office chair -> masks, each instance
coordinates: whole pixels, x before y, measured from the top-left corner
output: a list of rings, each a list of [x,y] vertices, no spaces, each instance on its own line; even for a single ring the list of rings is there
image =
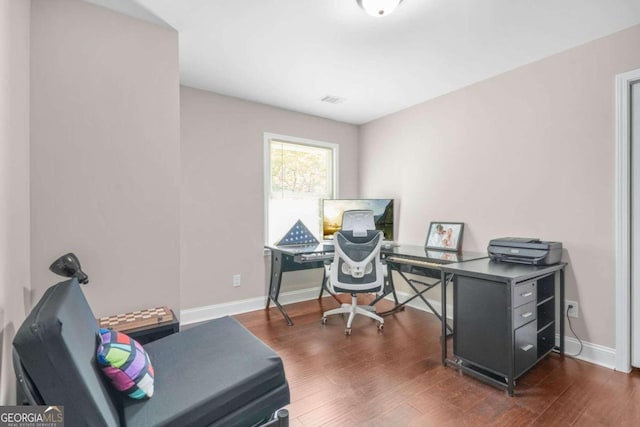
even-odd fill
[[[374,306],[357,306],[357,293],[363,293],[382,292],[387,271],[381,260],[380,253],[383,237],[383,232],[375,230],[373,211],[362,210],[344,211],[341,231],[334,233],[334,258],[330,265],[325,266],[329,288],[334,293],[349,293],[352,297],[352,304],[344,304],[339,308],[323,312],[322,323],[326,324],[327,316],[350,313],[344,335],[351,335],[351,325],[356,314],[364,315],[378,321],[378,330],[382,331],[384,324],[383,318],[376,314]]]

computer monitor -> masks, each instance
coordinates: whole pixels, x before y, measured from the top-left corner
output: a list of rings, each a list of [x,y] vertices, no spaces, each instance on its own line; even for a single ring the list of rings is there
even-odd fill
[[[376,229],[383,232],[385,240],[394,240],[394,199],[323,199],[322,204],[323,220],[322,218],[323,234],[323,239],[327,240],[332,239],[335,232],[340,230],[342,226],[341,222],[344,211],[351,210],[372,210],[374,213],[375,225]]]

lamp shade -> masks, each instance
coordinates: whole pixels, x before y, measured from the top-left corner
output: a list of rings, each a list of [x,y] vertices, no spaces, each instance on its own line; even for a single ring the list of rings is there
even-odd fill
[[[357,0],[358,3],[366,13],[372,16],[377,17],[381,17],[386,16],[393,12],[403,0]]]
[[[66,277],[75,277],[81,283],[86,285],[89,281],[88,276],[82,271],[80,263],[76,255],[72,253],[67,253],[56,260],[51,264],[49,268],[53,273]]]

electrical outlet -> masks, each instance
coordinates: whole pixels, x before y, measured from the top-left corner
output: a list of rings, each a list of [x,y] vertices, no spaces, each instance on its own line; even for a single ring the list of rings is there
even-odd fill
[[[575,301],[566,300],[565,303],[565,312],[566,314],[568,308],[568,317],[577,318],[579,317],[579,307],[577,302]]]
[[[241,285],[241,275],[239,274],[234,274],[233,277],[233,287],[240,287]]]

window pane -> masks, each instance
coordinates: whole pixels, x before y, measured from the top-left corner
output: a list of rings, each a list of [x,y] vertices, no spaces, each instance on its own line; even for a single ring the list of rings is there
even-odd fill
[[[302,220],[305,226],[321,241],[321,228],[320,199],[334,198],[334,167],[333,162],[334,154],[332,148],[318,145],[295,143],[278,140],[271,140],[269,146],[270,181],[268,199],[268,221],[267,240],[269,244],[274,243],[281,239],[298,220]]]
[[[332,193],[332,150],[328,148],[289,143],[278,141],[272,141],[271,146],[271,198],[287,199],[292,198],[325,198]]]

